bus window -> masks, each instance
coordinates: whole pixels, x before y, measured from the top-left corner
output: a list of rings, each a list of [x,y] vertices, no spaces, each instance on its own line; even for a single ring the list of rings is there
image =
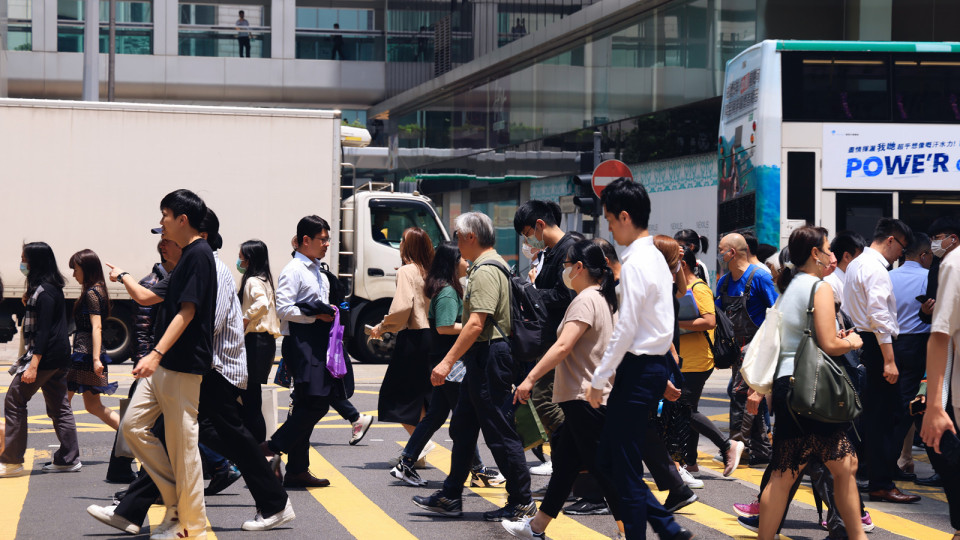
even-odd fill
[[[875,227],[880,218],[887,217],[893,217],[892,193],[838,192],[836,196],[836,227],[838,231],[847,230],[853,230],[861,234],[866,240],[873,237]]]
[[[839,122],[888,121],[890,117],[889,82],[889,62],[887,56],[849,54],[845,55],[801,52],[783,52],[782,57],[783,121],[835,121]]]
[[[787,155],[787,220],[803,220],[809,223],[815,223],[816,166],[816,153],[807,151],[802,152],[790,151]]]
[[[894,121],[907,122],[927,122],[956,123],[960,122],[960,55],[919,56],[900,56],[894,58],[893,116]]]
[[[954,192],[938,191],[934,192],[928,191],[923,192],[917,191],[899,191],[899,219],[907,223],[916,231],[925,232],[936,219],[947,216],[954,216],[960,208],[960,194]]]

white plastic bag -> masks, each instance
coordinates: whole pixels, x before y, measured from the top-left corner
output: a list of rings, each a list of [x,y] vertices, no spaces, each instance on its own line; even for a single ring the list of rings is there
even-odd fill
[[[747,385],[756,392],[766,395],[771,392],[780,352],[781,313],[779,311],[779,299],[772,308],[767,308],[764,321],[759,328],[747,348],[740,372]]]

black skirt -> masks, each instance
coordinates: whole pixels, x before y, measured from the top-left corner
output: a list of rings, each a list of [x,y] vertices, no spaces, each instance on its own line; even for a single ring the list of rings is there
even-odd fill
[[[773,433],[771,466],[774,471],[792,470],[796,472],[814,456],[824,463],[855,454],[855,448],[848,434],[849,423],[826,423],[792,415],[788,401],[790,386],[790,377],[785,376],[775,380],[772,393],[775,422]]]
[[[378,403],[378,420],[384,422],[394,422],[411,425],[419,424],[422,412],[428,405],[433,389],[430,379],[432,367],[429,353],[431,328],[415,330],[408,329],[400,331],[397,335],[396,345],[381,386]]]
[[[276,338],[268,332],[253,332],[245,334],[245,346],[247,359],[248,377],[250,381],[259,384],[266,384],[276,356]]]

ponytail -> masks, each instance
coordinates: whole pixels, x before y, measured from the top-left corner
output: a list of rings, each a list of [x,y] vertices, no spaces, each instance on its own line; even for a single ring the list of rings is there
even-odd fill
[[[579,240],[568,249],[567,260],[574,263],[580,262],[588,273],[600,286],[600,292],[607,302],[612,315],[618,310],[618,303],[615,290],[616,286],[613,271],[608,265],[602,248],[590,240]]]
[[[709,242],[706,236],[699,236],[700,246],[700,252],[702,253],[706,253],[708,249],[709,245]]]
[[[612,314],[616,313],[619,307],[616,292],[616,284],[613,271],[610,267],[605,265],[602,272],[602,276],[600,284],[600,291],[602,295],[607,302]]]

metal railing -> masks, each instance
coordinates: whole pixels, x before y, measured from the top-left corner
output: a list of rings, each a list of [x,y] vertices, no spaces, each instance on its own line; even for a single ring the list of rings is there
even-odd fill
[[[239,32],[234,25],[180,25],[179,29],[178,50],[180,56],[217,57],[240,57],[240,51]],[[251,27],[244,27],[241,31],[249,34],[250,47],[249,56],[255,58],[270,58],[270,27]]]

